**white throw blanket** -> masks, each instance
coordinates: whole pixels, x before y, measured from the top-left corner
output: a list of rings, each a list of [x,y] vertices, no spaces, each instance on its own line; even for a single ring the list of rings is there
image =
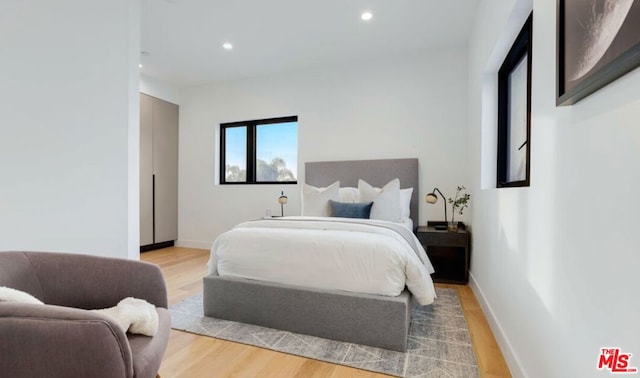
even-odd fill
[[[109,308],[97,310],[90,310],[104,315],[116,322],[125,332],[150,336],[154,336],[157,332],[159,319],[155,306],[144,300],[131,297],[127,297],[119,302],[116,306]],[[26,292],[6,287],[0,287],[0,302],[12,302],[41,305],[44,305],[44,303]]]
[[[136,334],[140,334],[148,336],[154,336],[158,328],[158,315],[155,306],[144,300],[131,297],[127,297],[119,302],[117,306],[99,310],[91,310],[104,315],[114,320],[126,332]]]
[[[11,288],[2,286],[0,289],[0,302],[12,302],[34,304],[44,304],[43,302],[31,295],[25,292]]]

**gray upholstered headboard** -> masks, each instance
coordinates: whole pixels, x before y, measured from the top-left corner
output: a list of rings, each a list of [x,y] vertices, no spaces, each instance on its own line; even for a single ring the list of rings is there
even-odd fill
[[[362,179],[376,187],[381,187],[395,178],[399,178],[401,189],[414,187],[410,204],[411,216],[415,228],[419,223],[419,196],[418,159],[414,158],[403,159],[361,160],[347,161],[305,162],[305,182],[310,185],[321,187],[327,186],[336,181],[340,181],[340,187],[357,187],[358,179]]]

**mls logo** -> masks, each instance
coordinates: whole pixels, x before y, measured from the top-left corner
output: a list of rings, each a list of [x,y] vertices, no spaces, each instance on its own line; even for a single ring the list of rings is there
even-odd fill
[[[637,368],[628,366],[632,355],[631,353],[622,353],[620,348],[601,348],[601,352],[599,356],[597,368],[600,370],[607,369],[612,372],[610,373],[619,374],[637,373]]]

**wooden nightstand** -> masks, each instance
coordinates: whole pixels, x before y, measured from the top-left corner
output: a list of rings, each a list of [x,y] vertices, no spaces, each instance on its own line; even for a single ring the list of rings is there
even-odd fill
[[[470,232],[464,229],[459,229],[458,232],[450,232],[446,230],[436,230],[430,221],[427,226],[419,226],[417,230],[417,236],[426,250],[429,258],[436,272],[432,276],[434,282],[467,284],[470,261]]]

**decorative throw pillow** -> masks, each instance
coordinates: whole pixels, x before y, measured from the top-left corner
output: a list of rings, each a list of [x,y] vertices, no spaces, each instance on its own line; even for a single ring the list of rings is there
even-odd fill
[[[337,199],[341,202],[348,203],[356,203],[358,200],[358,189],[354,187],[343,187],[339,188],[339,199]]]
[[[310,216],[329,217],[330,213],[329,200],[337,201],[339,196],[339,181],[337,181],[327,187],[320,188],[305,184],[304,183],[302,197],[302,216]]]
[[[359,202],[368,202],[372,200],[373,204],[370,215],[370,219],[374,219],[385,220],[395,222],[400,222],[401,211],[400,206],[400,183],[399,179],[394,179],[381,188],[375,188],[360,178],[358,184],[359,198]]]
[[[406,189],[400,189],[400,199],[401,215],[401,219],[404,220],[408,218],[410,218],[410,204],[413,191],[413,188],[408,188]]]
[[[374,202],[362,203],[351,203],[339,202],[330,200],[331,216],[332,217],[352,218],[369,219],[372,206]]]
[[[0,287],[0,302],[12,302],[32,304],[45,304],[33,296],[25,292],[11,288],[7,287]]]

